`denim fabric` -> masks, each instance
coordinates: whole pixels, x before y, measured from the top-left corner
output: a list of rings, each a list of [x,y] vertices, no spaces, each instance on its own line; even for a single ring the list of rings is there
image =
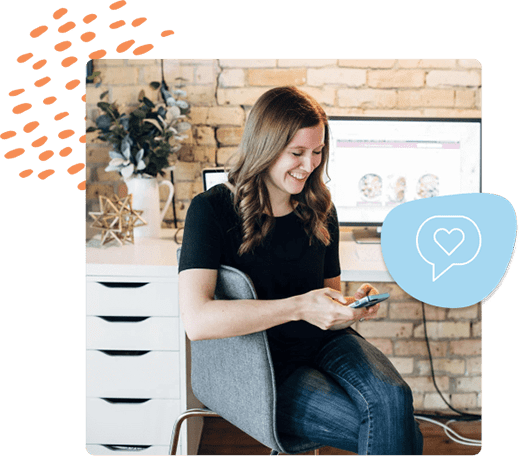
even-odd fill
[[[322,445],[363,454],[395,455],[400,454],[422,454],[422,435],[413,415],[413,399],[411,390],[387,358],[380,351],[357,334],[350,332],[341,332],[327,340],[315,356],[305,366],[300,366],[277,387],[277,428],[281,438],[299,438]]]

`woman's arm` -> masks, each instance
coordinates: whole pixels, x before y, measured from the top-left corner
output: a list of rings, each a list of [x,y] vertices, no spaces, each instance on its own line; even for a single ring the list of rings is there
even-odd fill
[[[361,318],[366,314],[366,309],[353,309],[340,304],[346,302],[340,291],[329,288],[314,290],[304,294],[280,300],[213,300],[218,270],[202,269],[186,269],[179,274],[179,299],[181,315],[188,338],[192,340],[213,339],[231,337],[258,332],[291,321],[304,320],[325,330],[344,322]]]

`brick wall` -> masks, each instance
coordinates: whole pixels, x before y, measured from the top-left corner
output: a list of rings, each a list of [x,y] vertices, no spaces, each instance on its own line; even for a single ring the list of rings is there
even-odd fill
[[[165,80],[171,88],[175,83],[175,78],[182,77],[192,108],[189,121],[194,125],[174,170],[176,217],[180,228],[192,198],[202,191],[201,168],[226,164],[236,150],[248,112],[260,95],[270,88],[281,85],[296,85],[317,99],[329,115],[425,117],[481,117],[481,68],[477,60],[291,60],[275,59],[257,60],[164,60]],[[475,411],[481,407],[480,382],[481,371],[480,304],[461,310],[449,310],[426,306],[427,329],[431,344],[438,385],[453,406]],[[421,305],[393,284],[376,284],[382,292],[389,291],[393,297],[391,306],[383,305],[379,319],[362,323],[361,332],[387,354],[412,387],[418,409],[445,410],[446,406],[435,392],[430,374],[422,323]],[[159,100],[158,93],[150,89],[149,82],[161,80],[161,60],[100,60],[95,62],[95,71],[101,71],[99,86],[87,85],[87,127],[100,112],[96,106],[100,94],[108,90],[108,102],[116,101],[129,107],[137,105],[137,95],[142,88],[152,101]],[[108,163],[108,147],[95,139],[97,133],[88,133],[87,138],[87,211],[97,210],[98,195],[124,194],[126,187],[117,173],[103,171]],[[170,204],[164,227],[173,227],[173,208]],[[358,284],[343,284],[345,294],[351,294]]]

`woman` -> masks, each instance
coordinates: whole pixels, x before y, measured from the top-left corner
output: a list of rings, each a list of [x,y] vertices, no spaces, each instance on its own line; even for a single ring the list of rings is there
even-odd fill
[[[179,271],[179,291],[181,314],[188,337],[192,340],[232,337],[267,330],[277,386],[277,428],[280,434],[363,454],[422,454],[422,437],[413,416],[412,392],[386,357],[351,328],[341,329],[356,320],[374,318],[380,305],[365,309],[353,309],[345,305],[376,290],[367,283],[350,299],[340,293],[339,230],[336,214],[329,192],[323,181],[329,154],[329,132],[326,114],[313,98],[293,87],[283,87],[270,90],[260,97],[250,112],[239,149],[239,159],[229,173],[229,182],[216,186],[193,199],[187,215]],[[259,300],[214,300],[217,270],[222,263],[233,266],[249,275],[255,286]]]

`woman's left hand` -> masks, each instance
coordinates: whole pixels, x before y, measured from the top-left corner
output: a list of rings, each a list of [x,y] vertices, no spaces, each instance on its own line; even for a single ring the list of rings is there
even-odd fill
[[[361,299],[366,296],[370,296],[379,294],[379,291],[372,285],[368,283],[363,283],[355,293],[353,297],[345,297],[346,305],[349,305],[356,301]],[[372,306],[364,309],[364,314],[360,316],[360,319],[365,320],[371,319],[375,318],[380,307],[379,303]]]

